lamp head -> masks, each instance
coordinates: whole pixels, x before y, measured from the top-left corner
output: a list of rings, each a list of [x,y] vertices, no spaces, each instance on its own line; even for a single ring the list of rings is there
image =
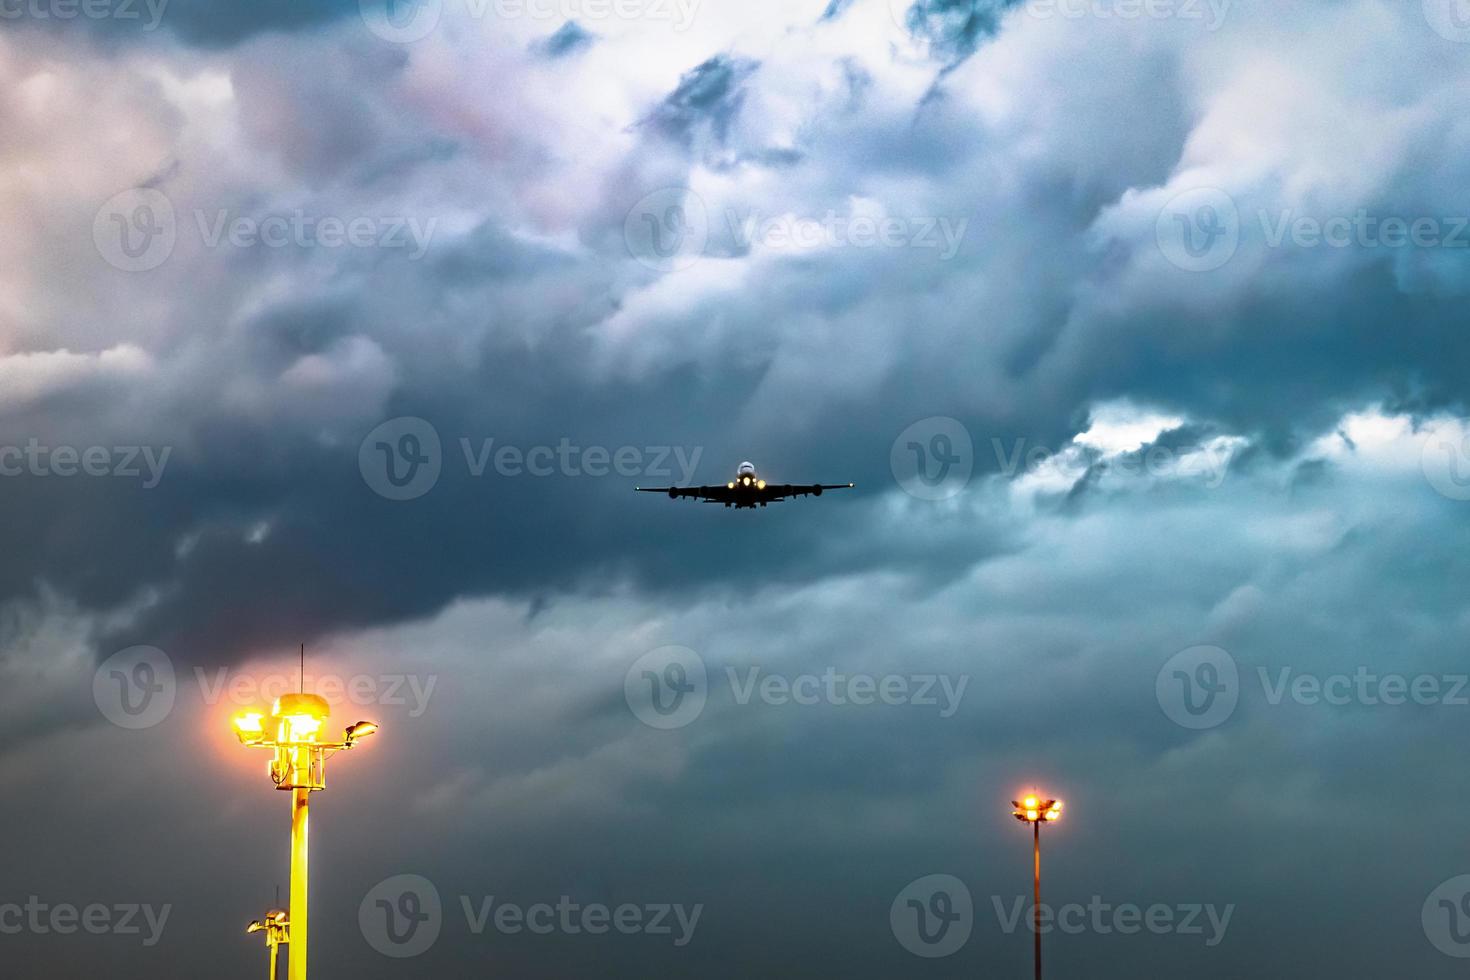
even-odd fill
[[[277,741],[282,744],[310,744],[316,742],[323,723],[330,715],[329,703],[319,695],[303,693],[289,693],[276,699],[272,713],[278,725]]]
[[[358,739],[366,737],[376,733],[379,729],[378,723],[363,720],[355,723],[347,727],[345,733],[347,745],[351,745]]]
[[[277,941],[276,932],[285,929],[288,924],[288,913],[286,909],[272,908],[265,915],[263,919],[252,921],[247,929],[247,933],[254,933],[264,931],[268,932],[268,939],[272,942]]]
[[[237,738],[244,745],[258,744],[265,739],[266,735],[264,728],[264,715],[261,711],[249,710],[238,713],[233,719],[233,724]]]
[[[1062,811],[1062,801],[1043,798],[1035,794],[1029,794],[1019,800],[1012,800],[1013,814],[1020,821],[1035,824],[1043,822],[1053,822],[1060,819]]]

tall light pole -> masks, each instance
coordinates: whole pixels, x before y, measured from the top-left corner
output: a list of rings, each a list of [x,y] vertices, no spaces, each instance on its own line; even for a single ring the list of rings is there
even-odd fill
[[[289,942],[289,919],[286,911],[278,908],[272,908],[263,919],[251,922],[247,930],[248,933],[265,932],[269,959],[269,980],[277,980],[277,967],[278,947]]]
[[[1040,827],[1042,823],[1053,822],[1060,819],[1063,805],[1059,800],[1044,799],[1034,794],[1028,794],[1019,801],[1012,801],[1014,815],[1018,820],[1031,824],[1033,831],[1034,884],[1033,919],[1035,980],[1042,980],[1041,900],[1040,895]]]
[[[292,792],[291,854],[288,969],[289,980],[306,980],[308,905],[308,818],[310,793],[325,788],[324,762],[334,752],[353,748],[357,741],[377,731],[377,724],[362,720],[346,728],[343,741],[321,741],[318,734],[331,711],[326,700],[315,694],[295,693],[283,695],[274,702],[269,719],[262,711],[244,711],[234,718],[235,733],[243,745],[274,750],[268,773],[278,790]]]

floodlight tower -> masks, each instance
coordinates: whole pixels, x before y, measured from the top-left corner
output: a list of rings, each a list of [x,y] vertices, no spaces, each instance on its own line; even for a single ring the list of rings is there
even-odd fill
[[[310,793],[325,788],[324,761],[337,751],[353,748],[357,741],[378,731],[377,723],[362,720],[346,728],[342,741],[322,741],[319,734],[331,711],[328,702],[321,696],[302,692],[282,695],[275,701],[269,716],[258,710],[240,712],[234,719],[235,733],[243,745],[274,750],[268,773],[278,790],[292,792],[291,853],[288,970],[288,980],[306,980],[308,925],[308,821]]]
[[[1033,829],[1034,885],[1033,918],[1034,946],[1035,980],[1042,980],[1041,938],[1040,859],[1040,826],[1044,823],[1055,822],[1061,818],[1063,805],[1059,800],[1045,799],[1034,793],[1029,793],[1018,801],[1012,800],[1014,816],[1020,821],[1031,824]]]

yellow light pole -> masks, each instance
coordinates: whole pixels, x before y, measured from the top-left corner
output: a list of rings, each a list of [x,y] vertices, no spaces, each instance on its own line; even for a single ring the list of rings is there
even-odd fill
[[[346,728],[343,741],[321,741],[318,734],[331,711],[326,700],[316,694],[296,693],[283,695],[275,701],[269,719],[260,711],[244,711],[234,718],[236,735],[245,746],[273,749],[275,754],[268,771],[278,790],[292,792],[291,856],[288,969],[289,980],[306,980],[308,927],[308,820],[310,792],[325,789],[324,762],[333,752],[353,748],[357,741],[379,730],[374,722],[360,721]]]
[[[1032,826],[1033,832],[1034,883],[1033,914],[1035,980],[1042,980],[1041,900],[1040,895],[1040,827],[1042,823],[1053,822],[1061,818],[1063,805],[1061,801],[1042,798],[1035,794],[1028,794],[1018,801],[1012,801],[1014,817]]]
[[[248,933],[265,932],[269,959],[269,980],[277,980],[277,968],[278,946],[289,943],[289,919],[286,911],[281,909],[270,909],[264,919],[251,922],[247,930]]]

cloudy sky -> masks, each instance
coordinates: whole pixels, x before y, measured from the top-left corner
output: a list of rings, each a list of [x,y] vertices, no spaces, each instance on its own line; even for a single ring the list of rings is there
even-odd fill
[[[1458,977],[1470,952],[1470,849],[1458,827],[1470,790],[1458,749],[1466,731],[1470,501],[1470,4],[1446,0],[322,0],[0,0],[0,764],[0,946],[9,976],[257,976],[266,950],[243,930],[287,885],[288,800],[229,733],[229,716],[290,687],[305,642],[307,683],[333,703],[333,724],[375,718],[382,733],[331,764],[329,790],[313,795],[312,967],[326,977],[1010,977],[1030,969],[1030,842],[1009,801],[1029,787],[1066,799],[1066,819],[1043,830],[1049,976]],[[724,483],[747,458],[774,482],[856,482],[856,489],[746,513],[632,492],[634,487]]]

